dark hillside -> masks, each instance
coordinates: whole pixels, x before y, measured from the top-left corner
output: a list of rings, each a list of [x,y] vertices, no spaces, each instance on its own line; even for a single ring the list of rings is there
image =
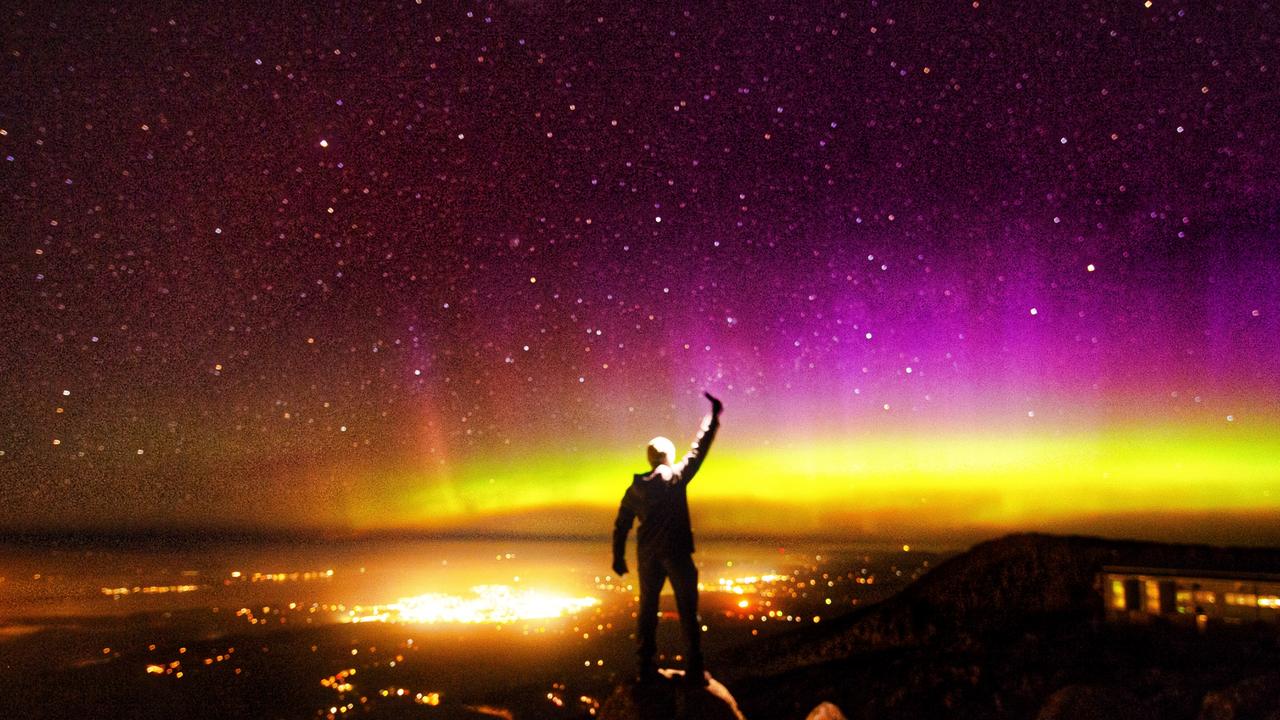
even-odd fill
[[[728,686],[747,689],[738,696],[747,717],[801,717],[821,700],[835,701],[850,718],[981,717],[1031,717],[1089,699],[1109,698],[1116,707],[1132,704],[1152,718],[1194,718],[1217,698],[1230,697],[1234,687],[1264,684],[1279,660],[1274,627],[1256,628],[1244,633],[1199,635],[1181,628],[1112,626],[1104,623],[1096,573],[1105,565],[1151,566],[1230,571],[1280,573],[1280,550],[1216,547],[1024,534],[983,543],[943,563],[895,597],[884,602],[778,638],[739,658]]]

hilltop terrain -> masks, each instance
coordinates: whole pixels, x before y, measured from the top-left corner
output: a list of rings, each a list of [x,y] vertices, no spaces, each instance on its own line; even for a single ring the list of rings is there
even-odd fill
[[[834,701],[849,718],[1021,718],[1114,717],[1163,719],[1280,717],[1280,654],[1274,625],[1201,635],[1176,627],[1104,624],[1097,574],[1104,564],[1280,573],[1280,550],[1183,545],[1025,534],[983,543],[943,563],[892,599],[769,641],[737,656],[724,677],[748,718],[803,718],[821,701]]]

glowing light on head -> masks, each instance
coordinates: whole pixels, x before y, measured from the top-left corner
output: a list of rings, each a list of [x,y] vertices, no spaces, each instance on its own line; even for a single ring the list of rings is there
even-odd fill
[[[666,463],[668,464],[673,462],[675,457],[675,448],[673,442],[664,436],[659,436],[652,439],[649,443],[647,449],[647,454],[650,465],[653,467]]]
[[[385,622],[435,624],[442,623],[482,624],[508,624],[520,621],[553,619],[577,613],[601,603],[596,597],[570,597],[534,590],[516,590],[506,585],[482,585],[471,588],[473,596],[465,597],[440,593],[431,593],[405,598],[389,605],[354,609],[348,612],[350,622]]]

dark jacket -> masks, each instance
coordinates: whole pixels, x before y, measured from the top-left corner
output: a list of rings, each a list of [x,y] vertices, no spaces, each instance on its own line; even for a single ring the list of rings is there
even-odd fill
[[[621,502],[615,523],[613,546],[615,560],[623,558],[627,537],[636,517],[641,521],[637,532],[638,555],[641,559],[693,553],[694,549],[686,491],[687,486],[697,472],[711,445],[719,425],[718,417],[713,414],[706,417],[689,453],[681,460],[673,465],[659,465],[651,471],[635,475]]]

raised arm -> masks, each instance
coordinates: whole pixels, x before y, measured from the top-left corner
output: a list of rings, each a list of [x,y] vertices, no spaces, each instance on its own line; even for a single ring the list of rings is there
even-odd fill
[[[686,455],[675,467],[675,473],[682,483],[690,482],[700,467],[707,454],[714,439],[719,426],[719,417],[723,410],[723,405],[721,401],[708,393],[703,393],[712,404],[712,410],[703,420],[698,434],[692,444],[691,450]]]

